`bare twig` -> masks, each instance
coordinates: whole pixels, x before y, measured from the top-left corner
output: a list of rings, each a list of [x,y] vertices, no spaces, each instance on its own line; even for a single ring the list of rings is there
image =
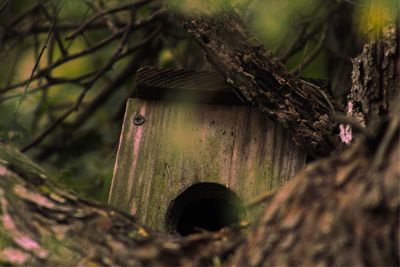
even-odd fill
[[[74,84],[79,86],[83,86],[83,85],[80,81],[88,78],[94,75],[97,71],[94,71],[87,74],[85,74],[76,78],[70,78],[66,79],[62,78],[58,78],[46,77],[47,80],[49,80],[49,83],[43,84],[29,90],[28,90],[26,94],[28,95],[40,92],[45,89],[51,87],[58,85],[65,84]],[[15,93],[17,94],[10,95],[0,99],[0,103],[11,100],[17,98],[18,98],[22,95],[19,93]]]
[[[34,76],[27,80],[16,83],[5,87],[0,89],[0,94],[4,93],[19,87],[24,86],[30,79],[31,81],[35,80],[49,72],[50,70],[55,68],[63,64],[86,55],[91,54],[107,45],[116,40],[124,34],[124,28],[114,34],[101,40],[93,46],[86,49],[59,59],[52,64],[47,66],[43,69],[39,70]],[[130,31],[138,29],[152,22],[157,18],[166,12],[163,10],[156,10],[153,14],[142,20],[138,22],[131,25],[130,27]]]
[[[58,9],[54,16],[53,20],[52,18],[52,23],[50,28],[46,39],[42,48],[39,53],[38,57],[33,68],[30,76],[28,82],[27,82],[20,100],[14,113],[15,118],[16,117],[20,107],[25,97],[29,86],[34,76],[35,72],[39,65],[39,63],[43,54],[47,47],[52,33],[54,28],[55,23],[58,12],[61,9]]]
[[[46,34],[50,28],[50,24],[44,24],[42,25],[31,25],[30,27],[26,28],[14,28],[11,30],[13,35],[16,36],[27,36],[35,34]],[[61,22],[57,24],[57,30],[60,32],[68,32],[77,28],[81,25],[80,24],[66,21],[67,22]],[[104,30],[108,28],[105,22],[95,22],[87,26],[86,32],[88,30]],[[119,28],[125,28],[127,24],[126,22],[120,22],[115,25]]]
[[[71,114],[76,110],[75,105],[74,105],[60,116],[60,117],[43,132],[36,138],[30,143],[21,149],[21,152],[25,152],[32,148],[33,147],[41,143],[56,127],[60,124]],[[83,99],[80,94],[77,103],[79,103],[80,105],[80,103]]]
[[[8,6],[9,2],[9,0],[6,0],[2,5],[0,8],[0,13]]]
[[[96,73],[92,80],[86,83],[81,93],[78,97],[75,103],[67,110],[52,124],[48,128],[32,141],[21,149],[22,152],[26,152],[33,147],[39,144],[59,125],[74,112],[78,111],[80,105],[83,101],[87,93],[92,87],[97,80],[107,71],[109,70],[114,63],[116,59],[121,53],[128,39],[129,33],[133,22],[131,17],[130,20],[125,30],[124,31],[123,36],[118,47],[111,58],[105,66]]]
[[[301,60],[299,65],[298,63],[297,69],[298,67],[298,72],[296,74],[300,73],[303,66],[304,59],[308,48],[309,42],[310,41],[307,41],[303,51],[303,54]]]
[[[307,66],[314,60],[321,50],[326,39],[327,28],[325,26],[324,29],[320,38],[316,46],[312,52],[310,53],[308,57],[303,60],[302,61],[299,65],[292,70],[290,72],[296,75],[300,75],[301,70]]]
[[[129,78],[139,67],[142,61],[149,58],[149,56],[145,53],[138,53],[132,59],[109,84],[105,86],[95,98],[80,111],[72,123],[65,130],[60,133],[60,137],[55,137],[53,144],[44,146],[37,158],[43,160],[61,149],[56,140],[65,140],[71,136],[73,132],[83,125],[91,116],[108,98],[112,94],[117,91],[117,90],[125,80]],[[118,56],[118,60],[126,57],[139,49],[147,50],[146,45],[151,39],[157,36],[161,28],[161,26],[151,33],[147,38]],[[157,57],[157,54],[152,54],[150,57]],[[119,111],[116,111],[117,114]]]
[[[118,29],[116,26],[118,19],[117,21],[117,16],[115,16],[112,14],[107,14],[101,17],[101,18],[106,24],[108,28],[108,29],[111,33],[115,33]],[[106,4],[101,0],[95,0],[90,5],[92,8],[96,13],[107,12]]]
[[[279,52],[277,53],[282,60],[287,60],[292,54],[293,56],[293,52],[297,47],[301,47],[301,45],[300,45],[304,38],[304,35],[307,31],[310,25],[309,23],[304,23],[301,27],[301,28],[297,33],[297,35],[293,38],[292,39],[291,43],[287,47],[285,51],[283,52]],[[287,42],[287,38],[284,38],[283,41],[286,42]],[[284,47],[281,45],[278,47],[282,49]]]
[[[281,56],[282,61],[286,61],[294,55],[304,47],[304,44],[316,34],[317,34],[320,29],[320,27],[314,27],[309,33],[305,33],[304,31],[303,35],[299,36],[299,39],[294,42],[292,46]]]
[[[41,116],[41,111],[46,102],[48,98],[48,90],[51,85],[47,82],[44,87],[43,85],[43,90],[39,90],[41,91],[41,97],[40,101],[35,109],[32,121],[32,127],[31,125],[32,132],[35,132]],[[53,59],[55,44],[55,40],[53,37],[50,41],[47,56],[47,64],[49,65],[53,63]],[[47,76],[50,76],[50,72],[49,75]],[[38,85],[41,86],[41,84]]]
[[[15,60],[14,58],[12,65],[11,63],[10,71],[8,74],[7,83],[6,81],[6,86],[8,86],[13,82],[13,78],[15,74],[18,63],[22,56],[24,51],[24,47],[22,46],[23,47],[19,47],[17,52],[16,53]],[[7,54],[8,52],[9,51],[4,51],[4,54]]]
[[[91,77],[96,74],[99,70],[95,70],[77,77],[73,78],[54,77],[50,76],[45,77],[49,84],[41,85],[32,89],[28,90],[27,94],[33,94],[39,92],[44,89],[48,87],[63,84],[74,84],[79,86],[83,86],[82,81]],[[161,29],[161,26],[147,36],[146,38],[134,46],[126,49],[127,50],[116,57],[115,63],[121,60],[131,54],[135,52],[144,46],[155,37],[157,36]],[[12,95],[0,99],[0,103],[6,101],[16,98],[20,97],[19,93]]]
[[[25,19],[28,18],[31,13],[35,13],[37,10],[41,5],[42,4],[38,3],[34,5],[26,11],[20,15],[15,17],[13,20],[11,20],[9,25],[13,25],[10,27],[15,27]],[[51,28],[51,23],[49,27]],[[49,31],[50,29],[46,30]]]
[[[79,28],[77,29],[72,33],[65,38],[69,40],[74,38],[85,30],[92,23],[96,20],[106,15],[118,12],[123,11],[129,10],[133,8],[137,8],[153,0],[142,0],[135,2],[122,5],[99,13],[88,19],[88,20],[81,24]]]
[[[82,88],[80,93],[76,96],[74,102],[67,107],[62,106],[63,110],[60,116],[54,117],[50,106],[47,110],[48,126],[23,147],[21,151],[27,151],[41,143],[73,113],[78,111],[82,106],[84,112],[80,113],[69,126],[76,129],[87,120],[101,104],[108,99],[107,95],[113,94],[115,87],[105,87],[100,92],[97,97],[87,103],[84,101],[87,94],[99,80],[107,78],[107,72],[118,62],[143,47],[160,32],[161,26],[133,45],[127,45],[132,32],[150,24],[166,12],[161,9],[153,9],[151,14],[140,20],[136,20],[136,14],[137,8],[153,1],[151,0],[138,0],[112,9],[102,5],[97,10],[95,15],[89,19],[85,19],[82,25],[58,20],[57,14],[53,17],[53,9],[39,1],[24,12],[16,16],[0,29],[1,33],[1,42],[7,45],[6,47],[17,47],[11,45],[13,41],[20,41],[30,37],[35,41],[44,40],[43,46],[37,45],[34,65],[28,78],[15,82],[10,77],[10,83],[2,86],[0,93],[5,93],[0,102],[20,97],[15,114],[17,114],[23,100],[29,94],[41,92],[41,99],[34,111],[32,123],[32,132],[36,127],[41,117],[41,107],[48,102],[47,97],[48,90],[60,84],[73,84]],[[55,69],[77,59],[97,53],[101,49],[115,44],[119,40],[114,53],[103,67],[75,77],[56,77],[52,74]],[[90,40],[93,45],[89,45],[73,53],[71,45],[74,38],[79,35],[83,35],[88,30],[98,29],[107,30],[107,24],[112,21],[112,29],[108,33],[104,39],[98,40]],[[73,30],[71,41],[65,45],[63,40],[65,31]],[[129,22],[124,22],[126,16],[121,17],[114,14],[121,11],[130,11]],[[53,60],[54,47],[58,48],[62,55]],[[11,95],[5,94],[14,89],[23,89],[22,93]],[[41,60],[46,51],[51,49],[47,62]],[[110,80],[110,86],[119,77],[117,76]],[[125,70],[123,76],[128,77],[129,70]],[[105,17],[107,22],[96,21]],[[38,81],[34,86],[30,87],[33,81]],[[43,33],[47,33],[46,37],[42,39]]]
[[[86,110],[78,115],[73,124],[74,126],[83,124],[90,116],[100,105],[100,103],[103,103],[108,95],[115,90],[116,85],[116,81],[119,81],[126,78],[127,72],[132,73],[133,66],[137,66],[136,57],[132,62],[128,64],[126,68],[124,68],[115,80],[110,86],[106,86],[102,92],[98,95],[86,109]],[[128,49],[123,53],[116,57],[116,61],[117,61],[125,57],[143,47],[151,40],[156,36],[157,36],[161,28],[161,25],[145,39],[133,47]]]
[[[63,44],[61,39],[60,35],[56,26],[57,20],[54,21],[53,31],[53,35],[55,38],[57,42],[59,48],[61,52],[61,53],[64,57],[68,55],[68,53]],[[47,19],[51,21],[51,16],[46,7],[42,5],[43,6],[41,6],[44,13],[47,18]],[[56,11],[56,15],[58,12],[59,11]],[[59,9],[58,7],[57,9]]]
[[[270,201],[275,194],[276,192],[276,190],[271,190],[273,191],[268,191],[252,199],[246,203],[246,208],[249,209],[253,208],[263,203]]]

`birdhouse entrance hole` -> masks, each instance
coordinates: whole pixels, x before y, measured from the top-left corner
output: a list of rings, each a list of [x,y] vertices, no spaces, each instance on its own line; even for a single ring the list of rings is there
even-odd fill
[[[176,232],[184,236],[205,230],[210,231],[217,231],[224,227],[238,223],[243,215],[244,211],[241,201],[235,192],[228,188],[220,184],[216,183],[205,182],[195,184],[186,189],[171,202],[166,215],[166,229],[171,233]]]

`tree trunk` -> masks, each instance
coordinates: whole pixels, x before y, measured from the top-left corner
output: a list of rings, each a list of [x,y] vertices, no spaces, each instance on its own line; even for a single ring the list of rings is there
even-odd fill
[[[230,264],[251,266],[288,265],[399,265],[399,215],[400,201],[398,194],[400,171],[399,134],[398,102],[381,100],[398,98],[398,80],[399,63],[398,54],[398,32],[390,50],[386,50],[387,38],[372,45],[381,61],[371,59],[371,72],[379,71],[378,79],[382,89],[389,97],[381,97],[378,105],[394,111],[389,120],[382,119],[379,125],[371,128],[351,147],[339,154],[312,164],[295,178],[271,196],[266,209],[256,225],[246,232],[240,228],[211,233],[196,234],[185,238],[160,235],[136,223],[133,218],[116,210],[80,199],[73,194],[62,190],[52,183],[42,170],[25,156],[9,146],[0,145],[0,260],[2,264],[21,265],[130,265],[187,265],[196,266]],[[224,75],[248,100],[253,102],[271,118],[286,125],[295,132],[298,143],[309,145],[313,155],[329,154],[337,150],[339,145],[334,132],[335,124],[327,117],[331,110],[327,100],[314,86],[288,74],[276,58],[272,57],[265,49],[255,44],[236,17],[226,14],[218,19],[183,19],[185,25],[203,45],[209,57]],[[369,75],[357,75],[353,72],[353,86],[360,80],[363,85]],[[365,49],[361,58],[371,58],[368,54],[369,49]],[[218,31],[218,23],[225,27],[225,33]],[[371,110],[382,110],[371,104]],[[381,49],[394,52],[380,53]]]
[[[399,122],[397,117],[390,122],[384,122],[373,136],[368,136],[354,146],[337,156],[313,164],[280,190],[268,204],[257,226],[247,238],[232,262],[234,266],[399,266],[398,246],[399,242],[399,204],[398,187],[400,174],[399,131]]]
[[[372,41],[364,46],[362,54],[353,60],[352,87],[349,97],[348,108],[348,113],[354,117],[364,125],[382,116],[390,114],[399,114],[400,110],[399,105],[399,93],[400,87],[399,76],[400,66],[398,41],[399,43],[399,32],[394,25],[387,25],[378,36],[374,36]]]

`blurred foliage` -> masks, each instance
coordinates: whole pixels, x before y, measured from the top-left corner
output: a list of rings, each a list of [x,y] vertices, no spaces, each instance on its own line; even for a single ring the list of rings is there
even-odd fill
[[[377,32],[389,21],[393,21],[395,16],[399,16],[399,1],[393,0],[364,0],[359,3],[359,7],[357,10],[356,18],[358,18],[355,22],[357,26],[360,31],[373,31]]]
[[[201,49],[172,18],[162,11],[162,1],[104,0],[0,0],[0,114],[0,138],[21,148],[25,147],[52,126],[57,126],[40,142],[26,152],[49,169],[59,181],[86,197],[106,202],[114,164],[126,99],[134,94],[134,72],[142,65],[196,69],[212,69],[205,61]],[[279,0],[168,0],[183,12],[204,12],[217,15],[218,11],[232,5],[243,18],[255,35],[285,63],[296,75],[327,79],[331,81],[333,93],[340,101],[349,89],[349,80],[351,67],[349,59],[360,52],[364,32],[370,27],[377,27],[389,12],[397,7],[392,0],[371,1]],[[79,107],[58,123],[56,122],[75,104]],[[85,29],[72,37],[73,33],[88,22]],[[139,25],[128,30],[129,23]],[[83,102],[77,102],[83,91]],[[137,6],[131,6],[137,2],[144,2]],[[115,7],[125,7],[112,12]],[[100,16],[89,22],[96,14]],[[79,55],[67,60],[72,55]]]

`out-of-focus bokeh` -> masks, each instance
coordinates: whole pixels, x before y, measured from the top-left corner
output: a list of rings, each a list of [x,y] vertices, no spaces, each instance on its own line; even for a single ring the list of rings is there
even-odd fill
[[[201,49],[163,7],[163,1],[149,0],[0,0],[0,138],[5,142],[15,145],[46,167],[61,182],[85,197],[102,201],[106,201],[112,174],[126,100],[133,95],[136,70],[145,65],[205,70],[213,70],[205,59]],[[199,10],[218,16],[218,11],[232,5],[258,39],[278,56],[295,75],[328,80],[332,93],[339,102],[343,102],[350,87],[351,58],[360,53],[366,37],[384,24],[387,19],[398,11],[397,3],[393,0],[297,0],[209,0],[205,1],[171,0],[181,11],[195,14]]]

